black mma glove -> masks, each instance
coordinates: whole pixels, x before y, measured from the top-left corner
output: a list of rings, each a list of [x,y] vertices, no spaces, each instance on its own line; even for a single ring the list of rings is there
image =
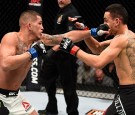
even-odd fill
[[[76,56],[77,52],[81,49],[79,47],[73,44],[71,39],[67,38],[63,38],[63,39],[60,44],[60,49],[65,52],[68,53],[72,54],[72,55]]]
[[[95,37],[104,35],[106,33],[103,31],[108,31],[109,27],[107,24],[100,24],[100,26],[96,28],[91,28],[90,32],[91,36]]]
[[[45,44],[41,41],[39,41],[34,43],[33,43],[31,47],[28,51],[31,55],[31,59],[42,56],[45,54],[46,54]]]
[[[49,49],[46,54],[47,57],[49,58],[53,57],[56,53],[57,52],[52,49]]]

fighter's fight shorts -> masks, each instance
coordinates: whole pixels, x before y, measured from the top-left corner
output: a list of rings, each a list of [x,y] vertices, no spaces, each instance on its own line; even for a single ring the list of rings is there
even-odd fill
[[[22,95],[19,90],[14,91],[10,90],[0,89],[0,105],[3,105],[9,112],[9,114],[7,115],[28,115],[34,111],[34,109],[30,104],[27,99],[23,96]],[[5,115],[4,113],[3,115]]]
[[[118,92],[115,97],[113,102],[109,107],[104,114],[105,115],[135,115],[135,84],[131,84],[133,85],[120,85],[119,88]]]

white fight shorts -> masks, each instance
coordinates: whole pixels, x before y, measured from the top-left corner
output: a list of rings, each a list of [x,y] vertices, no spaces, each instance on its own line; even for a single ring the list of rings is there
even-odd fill
[[[27,115],[31,114],[34,110],[34,109],[30,104],[26,98],[21,94],[19,90],[14,91],[10,90],[8,90],[0,89],[0,99],[3,103],[4,106],[7,107],[8,111],[9,109],[9,115]]]

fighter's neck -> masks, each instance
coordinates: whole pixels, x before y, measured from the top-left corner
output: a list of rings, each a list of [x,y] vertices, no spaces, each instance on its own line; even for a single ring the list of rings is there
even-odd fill
[[[23,42],[24,42],[24,45],[25,43],[28,47],[32,42],[33,44],[32,36],[28,35],[27,33],[19,32],[17,34],[18,39]],[[29,37],[28,38],[28,36],[29,36]]]
[[[117,30],[117,34],[116,32],[115,36],[123,34],[128,34],[128,30],[129,32],[127,25],[125,25],[121,27],[120,27],[118,32]]]

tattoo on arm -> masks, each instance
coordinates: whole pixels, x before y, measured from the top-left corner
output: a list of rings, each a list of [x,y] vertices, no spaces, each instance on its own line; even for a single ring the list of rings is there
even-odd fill
[[[64,34],[54,35],[52,35],[44,34],[44,36],[46,39],[51,41],[51,43],[55,44],[59,44],[60,41],[64,38]]]
[[[45,34],[45,37],[49,40],[53,40],[59,38],[63,38],[64,36],[64,34],[55,35],[51,35]]]

